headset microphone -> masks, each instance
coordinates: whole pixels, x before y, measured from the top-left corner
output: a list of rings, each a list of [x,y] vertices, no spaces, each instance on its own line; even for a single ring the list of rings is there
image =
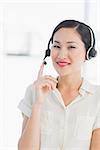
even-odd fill
[[[50,47],[51,38],[48,43],[48,47],[46,51],[45,52],[45,56],[43,60],[43,62],[46,66],[47,62],[45,61],[46,57],[50,56],[50,50],[49,45]]]

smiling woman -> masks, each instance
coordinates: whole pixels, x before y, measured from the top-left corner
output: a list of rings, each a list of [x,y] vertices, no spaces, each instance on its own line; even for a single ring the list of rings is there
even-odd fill
[[[62,28],[60,29],[59,30],[59,31],[55,33],[54,37],[53,41],[54,39],[54,45],[51,50],[51,55],[53,62],[54,66],[56,70],[59,74],[64,75],[64,74],[67,75],[71,73],[70,71],[74,71],[73,72],[78,70],[81,69],[81,66],[83,62],[85,59],[86,52],[84,44],[81,39],[79,34],[77,33],[76,29],[70,28]],[[61,69],[63,66],[63,70],[61,71],[60,67]]]
[[[38,73],[37,80],[27,88],[25,96],[23,100],[19,104],[19,108],[22,112],[24,117],[22,132],[18,145],[19,150],[52,150],[100,150],[100,141],[99,143],[100,135],[100,86],[93,85],[84,79],[81,75],[81,69],[84,62],[96,56],[97,53],[95,49],[95,38],[93,30],[87,25],[81,22],[74,20],[64,20],[56,26],[53,32],[48,44],[48,48],[46,51],[44,59],[44,62],[47,56],[51,56],[52,61],[54,68],[58,74],[57,79],[49,75],[43,75],[44,63],[42,63]],[[50,43],[53,44],[50,49]]]

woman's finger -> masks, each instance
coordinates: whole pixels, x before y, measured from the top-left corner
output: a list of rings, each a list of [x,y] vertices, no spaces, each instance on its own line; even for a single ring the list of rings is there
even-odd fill
[[[57,83],[58,83],[58,80],[50,75],[45,75],[44,78],[49,79]]]
[[[40,69],[38,73],[38,78],[37,76],[38,80],[43,74],[44,67],[44,63],[42,63],[42,66],[41,64]]]
[[[51,86],[52,89],[55,89],[56,87],[56,82],[53,81],[49,79],[45,79],[43,83],[41,84],[45,86],[47,83],[50,87]]]

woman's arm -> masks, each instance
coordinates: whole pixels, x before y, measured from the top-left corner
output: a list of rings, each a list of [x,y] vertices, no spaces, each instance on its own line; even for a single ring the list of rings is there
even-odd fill
[[[41,109],[43,107],[39,104],[34,104],[33,107],[32,114],[30,118],[26,117],[24,119],[23,123],[22,134],[19,140],[18,145],[18,150],[39,150],[40,144],[40,123]]]
[[[24,128],[20,139],[18,145],[18,150],[39,150],[40,148],[40,129],[41,115],[42,107],[44,102],[50,91],[55,89],[56,88],[56,84],[58,83],[57,79],[56,79],[53,77],[49,76],[45,75],[47,76],[42,76],[44,67],[44,64],[42,64],[39,71],[37,79],[34,83],[33,86],[34,84],[35,95],[34,100],[35,98],[35,103],[33,104],[32,109],[31,117],[28,119],[24,120],[23,128]]]
[[[100,150],[100,128],[96,129],[93,131],[90,147],[90,150]]]

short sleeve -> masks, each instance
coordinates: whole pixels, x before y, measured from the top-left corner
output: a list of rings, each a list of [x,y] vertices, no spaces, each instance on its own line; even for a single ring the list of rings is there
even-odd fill
[[[23,99],[19,102],[18,107],[21,112],[28,117],[32,116],[31,115],[32,110],[32,106],[35,100],[35,89],[33,85],[29,85],[26,90],[25,93],[25,95]]]
[[[94,123],[93,130],[98,129],[96,128],[100,128],[100,106],[99,109]]]

